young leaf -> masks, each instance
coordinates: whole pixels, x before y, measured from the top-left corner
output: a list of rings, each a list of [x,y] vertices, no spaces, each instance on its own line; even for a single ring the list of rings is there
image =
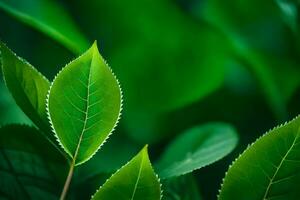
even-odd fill
[[[213,123],[199,126],[193,128],[178,136],[167,148],[163,154],[157,165],[158,173],[160,177],[164,179],[178,176],[186,174],[215,162],[230,153],[236,146],[238,141],[238,137],[234,128],[228,124],[222,123]]]
[[[51,143],[58,147],[56,144],[55,138],[51,132],[48,122],[46,110],[46,100],[48,91],[50,87],[50,82],[40,73],[31,65],[26,61],[18,56],[14,53],[4,44],[0,41],[0,47],[3,77],[7,86],[15,100],[18,105],[23,111],[43,132],[45,136],[49,139]]]
[[[36,129],[27,126],[19,125],[11,125],[0,128],[0,188],[0,196],[6,199],[57,199],[62,182],[59,178],[65,170],[65,159],[42,137],[40,135]]]
[[[63,148],[72,158],[76,165],[83,163],[92,157],[108,137],[116,125],[120,115],[121,107],[121,91],[117,80],[99,53],[95,42],[92,47],[81,56],[67,65],[56,77],[49,91],[48,104],[49,117],[56,135]]]
[[[11,15],[22,22],[48,35],[62,44],[70,50],[75,53],[81,53],[88,47],[88,43],[86,39],[80,32],[77,27],[74,23],[71,18],[58,2],[50,0],[29,0],[25,1],[11,0],[0,0],[0,9]]]
[[[300,192],[299,188],[300,184],[300,118],[298,117],[293,120],[268,132],[248,148],[244,152],[232,165],[229,169],[225,177],[218,200],[226,200],[239,199],[248,200],[261,199],[265,200],[278,199],[283,199],[295,200],[299,199]]]
[[[141,150],[139,154],[135,156],[132,160],[120,169],[107,180],[104,184],[96,193],[92,198],[92,200],[110,200],[114,199],[123,200],[141,200],[139,199],[148,200],[161,200],[161,192],[159,180],[154,171],[152,167],[149,159],[147,150],[147,146]]]

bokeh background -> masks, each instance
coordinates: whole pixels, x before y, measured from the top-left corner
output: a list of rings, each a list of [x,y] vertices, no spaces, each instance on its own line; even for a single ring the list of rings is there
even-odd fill
[[[90,162],[101,162],[104,169],[117,168],[129,159],[146,143],[150,144],[150,156],[154,163],[167,144],[177,135],[194,126],[212,122],[226,122],[232,124],[239,133],[240,139],[238,147],[230,155],[214,164],[194,172],[196,188],[204,199],[216,199],[220,184],[230,163],[253,141],[271,128],[295,117],[300,113],[300,76],[299,57],[300,53],[299,16],[300,3],[296,0],[181,0],[80,0],[74,1],[60,0],[0,0],[0,39],[4,42],[20,56],[24,58],[37,68],[51,80],[60,69],[87,49],[97,39],[100,52],[107,61],[120,81],[124,95],[124,103],[122,119],[115,133],[99,154],[99,160],[94,159]],[[0,87],[0,124],[21,123],[30,124],[29,119],[18,109],[1,80]],[[94,191],[94,186],[92,182],[81,190]],[[42,22],[42,29],[35,19]]]

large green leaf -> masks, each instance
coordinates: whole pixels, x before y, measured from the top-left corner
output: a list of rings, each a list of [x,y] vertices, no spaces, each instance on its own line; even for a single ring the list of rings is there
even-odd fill
[[[225,177],[219,197],[220,200],[230,200],[234,199],[249,200],[265,200],[269,199],[284,200],[295,200],[299,199],[300,191],[299,189],[300,185],[300,119],[298,116],[297,118],[289,122],[270,131],[259,139],[247,149],[244,152],[232,165],[229,169]]]
[[[65,9],[58,2],[50,0],[29,0],[25,1],[13,0],[0,0],[0,9],[13,16],[22,22],[48,35],[62,44],[75,53],[81,53],[88,47],[88,43],[86,39],[80,32],[78,28],[73,21]]]
[[[33,128],[21,125],[11,125],[0,128],[0,188],[0,198],[9,199],[57,199],[60,191],[60,187],[62,187],[62,180],[59,179],[65,170],[64,165],[66,164],[64,159],[38,132],[35,128]]]
[[[163,186],[162,185],[164,193],[163,200],[200,200],[202,199],[199,191],[197,183],[193,175],[191,174],[187,174],[189,175],[186,175],[169,179],[166,180],[162,182]]]
[[[56,135],[64,150],[72,157],[76,164],[80,164],[92,157],[108,137],[116,125],[120,115],[121,107],[121,91],[117,80],[99,53],[95,42],[92,47],[81,56],[67,65],[56,77],[49,92],[48,104],[49,116]]]
[[[31,120],[42,130],[44,134],[49,140],[53,144],[57,146],[54,136],[51,133],[46,111],[46,100],[48,91],[50,87],[50,82],[40,73],[31,65],[26,61],[18,56],[14,53],[4,44],[0,41],[0,46],[3,77],[7,86],[15,100],[18,105]]]
[[[96,193],[92,198],[94,200],[110,200],[114,199],[123,200],[161,200],[161,192],[159,180],[154,171],[152,167],[149,159],[147,149],[147,145],[144,149],[128,163],[117,171],[116,173],[112,175]]]
[[[199,126],[198,126],[188,130],[184,133],[178,136],[167,148],[163,154],[157,165],[158,173],[162,179],[178,176],[189,173],[197,169],[201,168],[210,164],[222,158],[231,152],[236,146],[238,141],[238,137],[233,127],[227,124],[223,123],[213,123]]]

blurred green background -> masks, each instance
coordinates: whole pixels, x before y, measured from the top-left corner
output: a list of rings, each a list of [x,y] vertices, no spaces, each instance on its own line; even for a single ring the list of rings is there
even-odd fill
[[[107,152],[106,165],[118,165],[129,159],[141,147],[146,143],[150,144],[150,152],[151,160],[156,161],[166,144],[176,136],[191,127],[213,121],[227,122],[236,127],[240,136],[239,146],[232,154],[212,165],[193,173],[196,178],[197,187],[204,199],[215,199],[222,179],[231,161],[240,154],[247,145],[274,126],[292,118],[300,113],[300,69],[298,65],[300,56],[299,13],[300,3],[296,0],[234,0],[230,1],[214,0],[79,0],[75,1],[31,0],[0,0],[0,39],[4,42],[20,56],[24,58],[37,68],[51,80],[60,69],[85,50],[93,41],[97,39],[100,52],[110,65],[120,82],[124,95],[124,102],[122,119],[116,131],[102,152]],[[0,90],[0,124],[19,123],[31,123],[17,107],[1,79]]]

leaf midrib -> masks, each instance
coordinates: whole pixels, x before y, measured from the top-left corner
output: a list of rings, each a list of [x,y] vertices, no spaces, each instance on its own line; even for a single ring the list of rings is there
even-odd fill
[[[268,199],[267,197],[272,184],[273,184],[274,180],[278,173],[283,163],[286,159],[289,154],[293,148],[299,136],[299,131],[300,127],[297,132],[297,134],[290,147],[286,153],[282,158],[281,161],[276,169],[275,173],[273,175],[270,180],[265,192],[262,200],[266,200]]]
[[[138,175],[134,188],[133,193],[131,199],[132,200],[134,200],[134,198],[137,188],[141,175],[143,163],[144,161],[144,156],[143,154],[139,169]]]
[[[90,90],[91,74],[92,65],[94,58],[95,54],[93,51],[92,59],[90,65],[88,77],[88,78],[87,95],[85,112],[85,116],[83,128],[81,132],[77,146],[74,154],[73,161],[75,164],[76,162],[76,161],[80,147],[83,137],[84,133],[85,132],[88,119],[89,107],[89,102]]]

